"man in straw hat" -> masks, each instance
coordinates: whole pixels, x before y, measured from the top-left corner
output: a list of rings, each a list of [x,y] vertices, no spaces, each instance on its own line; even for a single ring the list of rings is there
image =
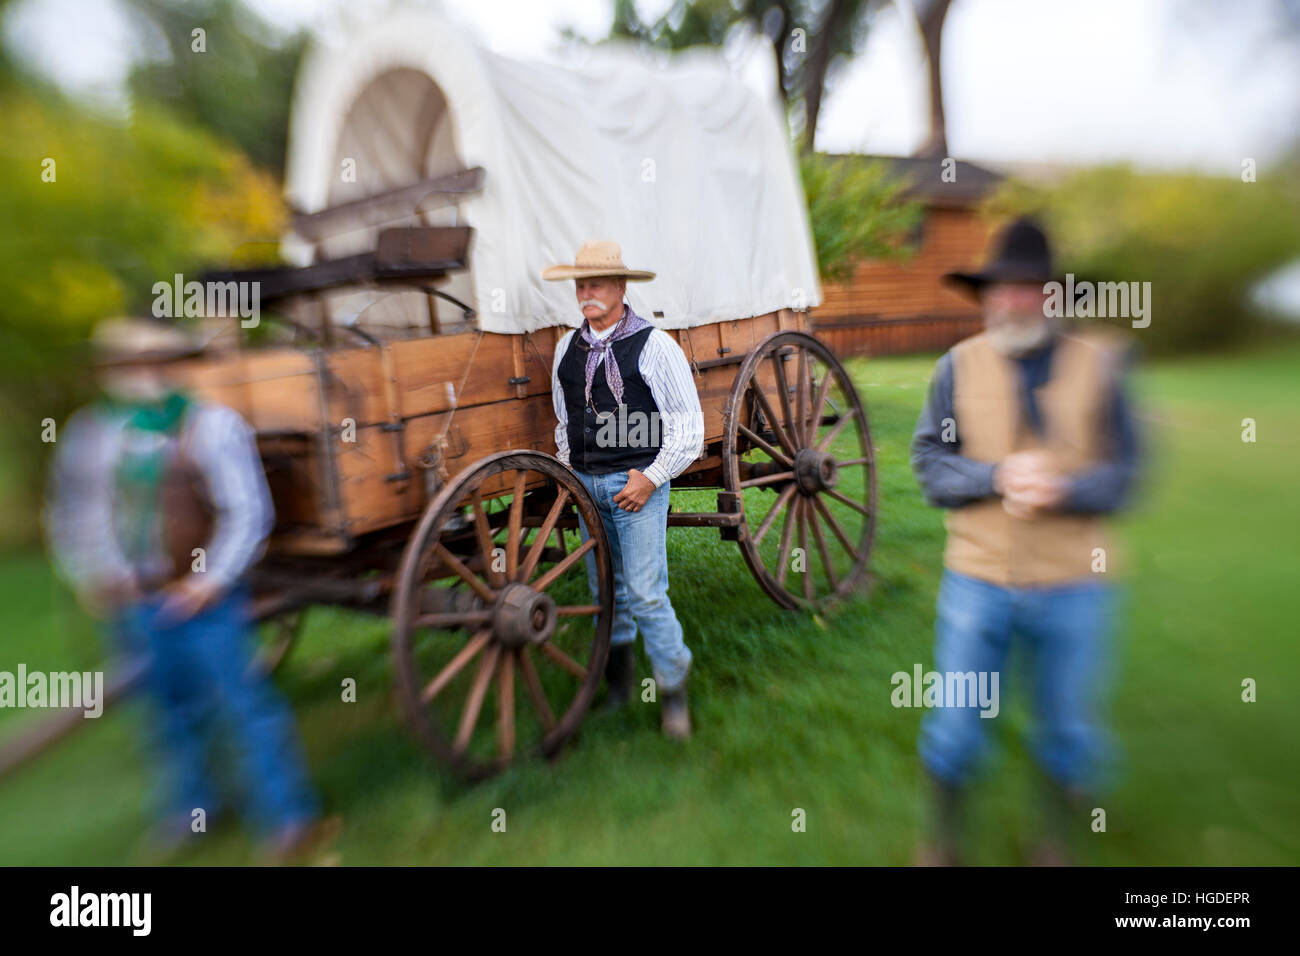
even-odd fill
[[[92,338],[95,369],[105,397],[72,416],[57,441],[44,522],[56,564],[92,614],[108,619],[124,646],[147,662],[146,685],[159,712],[155,730],[166,777],[163,820],[153,833],[152,853],[168,855],[193,840],[220,811],[217,787],[207,767],[210,718],[219,717],[239,749],[249,810],[273,858],[283,858],[305,847],[316,834],[317,803],[294,732],[292,714],[265,673],[254,664],[246,570],[259,558],[273,521],[270,497],[252,431],[234,410],[194,399],[177,383],[176,362],[195,353],[196,345],[177,327],[146,320],[116,319],[100,323]]]
[[[611,709],[629,701],[635,682],[634,640],[640,628],[662,702],[662,725],[665,735],[679,740],[691,734],[685,682],[692,658],[668,595],[666,528],[671,480],[700,455],[704,432],[703,415],[689,365],[678,343],[634,312],[623,300],[627,281],[651,281],[655,273],[625,267],[618,243],[592,240],[581,247],[573,264],[548,267],[541,275],[549,281],[574,280],[583,324],[559,340],[553,363],[553,390],[558,458],[571,466],[595,501],[610,542],[615,584],[615,616],[606,676]],[[588,554],[587,567],[593,595],[597,592],[594,559]]]
[[[985,331],[957,344],[938,361],[911,447],[911,464],[930,505],[946,508],[948,537],[937,603],[935,663],[940,674],[976,674],[989,682],[1001,672],[1014,636],[1027,654],[1029,689],[1037,720],[1033,750],[1045,777],[1050,837],[1038,843],[1037,863],[1064,862],[1067,836],[1089,825],[1084,795],[1096,785],[1107,742],[1098,709],[1104,685],[1114,597],[1105,572],[1114,558],[1101,518],[1124,504],[1138,471],[1135,429],[1124,387],[1124,350],[1099,333],[1062,329],[1046,310],[1046,284],[1055,280],[1047,236],[1030,220],[1011,223],[996,239],[994,257],[981,271],[945,277],[981,302]],[[1005,706],[983,706],[963,693],[927,712],[922,722],[919,753],[933,784],[935,840],[922,850],[921,863],[958,863],[961,812],[967,784],[982,759],[990,726]]]

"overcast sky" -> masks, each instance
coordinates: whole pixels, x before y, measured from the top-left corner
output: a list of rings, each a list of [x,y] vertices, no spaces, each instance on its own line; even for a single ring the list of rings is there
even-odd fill
[[[943,38],[950,153],[963,158],[1023,162],[1085,162],[1125,159],[1152,166],[1191,166],[1236,176],[1246,156],[1265,164],[1295,139],[1300,128],[1300,53],[1294,39],[1282,40],[1268,19],[1270,0],[954,0]],[[832,151],[909,153],[926,133],[926,92],[922,50],[908,17],[892,6],[881,14],[863,52],[839,77],[823,108],[817,147]],[[121,103],[120,81],[139,48],[116,0],[19,0],[5,23],[11,47],[70,89],[108,104]],[[559,31],[566,24],[595,39],[609,30],[611,1],[603,0],[429,0],[477,32],[478,41],[503,54],[527,58],[560,56]],[[278,26],[340,29],[340,24],[382,14],[389,0],[248,0],[250,6]],[[651,19],[670,6],[670,0],[637,0],[642,19]]]

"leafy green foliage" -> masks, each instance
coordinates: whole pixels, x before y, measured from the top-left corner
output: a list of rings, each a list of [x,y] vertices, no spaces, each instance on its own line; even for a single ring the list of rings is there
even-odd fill
[[[125,311],[147,314],[154,298],[152,287],[179,272],[194,277],[203,267],[233,262],[248,241],[277,238],[287,217],[276,182],[203,130],[179,122],[152,106],[138,107],[129,123],[120,123],[80,108],[47,89],[11,79],[0,87],[0,194],[0,285],[5,302],[0,318],[0,454],[12,457],[2,490],[22,501],[33,502],[44,445],[39,439],[41,421],[48,417],[60,422],[72,407],[86,397],[90,387],[77,351],[95,321]],[[18,510],[29,524],[35,508]],[[11,524],[8,535],[22,532]]]
[[[807,154],[800,159],[800,168],[821,275],[827,281],[846,280],[860,260],[872,258],[891,259],[905,257],[913,251],[906,239],[920,221],[923,209],[917,202],[904,200],[900,195],[906,184],[890,177],[887,165],[881,162],[856,159],[831,158],[823,154]]]
[[[1142,173],[1124,165],[1084,169],[1050,188],[1035,188],[1012,180],[991,202],[989,211],[998,216],[1029,212],[1041,218],[1051,231],[1057,250],[1058,271],[1097,281],[1151,281],[1152,306],[1150,327],[1141,330],[1139,344],[1151,351],[1164,352],[1222,346],[1242,339],[1256,323],[1247,295],[1251,285],[1300,255],[1300,193],[1295,176],[1280,169],[1261,171],[1257,182],[1187,173]]]
[[[164,35],[170,56],[166,61],[142,64],[132,71],[130,86],[134,101],[163,104],[176,116],[212,131],[216,136],[239,147],[254,163],[280,177],[284,166],[293,81],[307,41],[305,32],[286,37],[278,36],[239,0],[130,0],[134,6]],[[203,29],[205,50],[196,52],[193,31]]]

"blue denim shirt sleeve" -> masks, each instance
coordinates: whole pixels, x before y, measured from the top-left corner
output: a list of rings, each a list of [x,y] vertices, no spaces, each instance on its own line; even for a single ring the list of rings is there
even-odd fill
[[[952,508],[995,495],[992,480],[994,465],[965,457],[960,454],[960,438],[955,426],[952,361],[950,354],[944,354],[936,364],[925,402],[912,439],[910,459],[912,468],[927,501],[931,506]],[[953,440],[944,441],[946,429]]]

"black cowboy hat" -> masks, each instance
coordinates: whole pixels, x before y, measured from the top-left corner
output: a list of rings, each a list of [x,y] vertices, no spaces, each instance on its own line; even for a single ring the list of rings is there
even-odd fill
[[[1011,282],[1044,283],[1058,278],[1054,272],[1052,255],[1049,242],[1043,229],[1032,219],[1020,218],[1006,226],[998,235],[995,242],[995,255],[977,272],[953,272],[945,274],[943,278],[971,293],[978,294],[981,287],[991,282]]]

